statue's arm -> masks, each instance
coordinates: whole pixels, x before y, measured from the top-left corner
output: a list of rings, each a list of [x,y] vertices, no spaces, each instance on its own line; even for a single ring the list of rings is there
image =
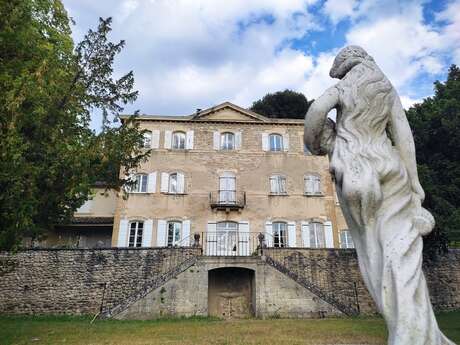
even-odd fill
[[[304,130],[304,142],[308,149],[314,154],[324,154],[323,141],[324,136],[328,134],[324,132],[331,129],[326,127],[329,126],[327,116],[332,109],[336,108],[339,102],[339,93],[337,87],[332,87],[325,91],[323,95],[316,99],[311,105],[305,117]]]
[[[392,109],[391,119],[390,124],[391,128],[390,128],[395,146],[399,152],[411,180],[413,192],[417,195],[421,202],[423,202],[425,195],[422,187],[419,181],[417,170],[415,148],[414,140],[412,134],[406,115],[398,95],[396,95]]]

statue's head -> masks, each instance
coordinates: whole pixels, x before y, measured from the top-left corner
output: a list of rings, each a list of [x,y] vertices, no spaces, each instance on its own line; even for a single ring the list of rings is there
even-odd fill
[[[365,59],[373,61],[372,57],[362,48],[354,45],[350,45],[342,49],[338,54],[335,59],[332,67],[329,74],[331,77],[341,79],[351,70],[351,68],[360,63]]]

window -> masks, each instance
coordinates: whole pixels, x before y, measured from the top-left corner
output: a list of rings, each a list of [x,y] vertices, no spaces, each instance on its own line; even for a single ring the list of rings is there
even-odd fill
[[[316,175],[307,175],[304,177],[305,193],[305,194],[309,195],[316,194],[321,194],[321,184],[320,177]]]
[[[168,229],[167,238],[167,246],[178,246],[180,241],[181,235],[181,233],[182,223],[177,221],[171,221],[173,222],[168,222],[167,229]]]
[[[354,248],[354,245],[351,234],[349,230],[341,230],[340,233],[340,248]]]
[[[219,177],[219,203],[223,203],[227,204],[236,203],[236,178],[233,174],[229,173],[226,173]]]
[[[180,193],[179,182],[178,175],[177,173],[173,173],[169,175],[169,179],[168,192],[169,193],[175,194]]]
[[[173,132],[172,137],[172,149],[185,149],[186,145],[186,135],[184,132],[176,131],[178,132]]]
[[[229,132],[224,132],[226,133],[222,133],[220,139],[221,139],[220,144],[220,148],[223,150],[234,150],[235,148],[235,138],[234,134]]]
[[[152,144],[152,132],[150,131],[145,131],[143,135],[143,147],[146,148],[151,148]]]
[[[136,193],[143,193],[147,192],[147,187],[148,175],[144,174],[136,174],[134,177],[135,183],[131,186],[130,191]]]
[[[325,240],[324,227],[322,223],[317,222],[313,222],[309,224],[310,246],[313,248],[324,248],[325,246]]]
[[[286,194],[286,179],[284,176],[280,175],[274,175],[270,176],[270,192],[273,194]]]
[[[277,134],[270,134],[269,137],[269,143],[270,151],[283,151],[283,138],[281,135]]]
[[[128,247],[141,247],[144,223],[143,222],[135,221],[137,222],[132,222],[130,223],[130,227],[129,240]]]
[[[287,224],[283,222],[275,222],[272,224],[273,230],[273,246],[276,247],[286,247],[287,245]]]

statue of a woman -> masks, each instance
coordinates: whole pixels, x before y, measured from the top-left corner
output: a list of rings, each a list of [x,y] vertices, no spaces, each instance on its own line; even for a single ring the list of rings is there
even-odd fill
[[[341,80],[327,91],[312,104],[305,118],[305,143],[312,153],[330,155],[331,172],[335,178],[338,196],[356,248],[361,272],[366,285],[379,310],[386,320],[389,332],[389,345],[429,345],[452,344],[440,331],[433,312],[424,275],[422,271],[422,235],[429,233],[434,225],[434,220],[430,213],[421,206],[424,196],[424,192],[419,182],[416,166],[414,142],[406,116],[396,91],[371,57],[359,46],[348,46],[340,51],[335,60],[329,75]],[[331,109],[337,109],[336,125],[326,117]]]

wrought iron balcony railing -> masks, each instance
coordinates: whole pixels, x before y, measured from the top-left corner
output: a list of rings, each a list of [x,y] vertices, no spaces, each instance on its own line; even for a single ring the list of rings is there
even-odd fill
[[[212,209],[221,209],[225,210],[238,209],[244,208],[246,204],[246,196],[245,192],[239,191],[220,190],[216,192],[211,192],[209,196],[210,200],[210,205]]]

